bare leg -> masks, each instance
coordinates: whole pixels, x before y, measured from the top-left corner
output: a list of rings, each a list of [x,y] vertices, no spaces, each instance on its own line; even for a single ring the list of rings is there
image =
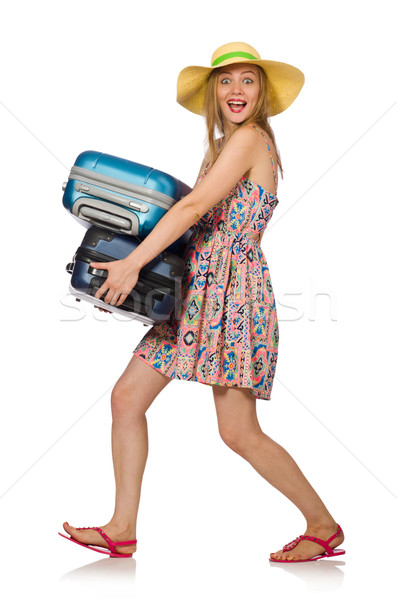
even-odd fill
[[[307,529],[305,534],[324,539],[331,537],[337,530],[337,524],[321,499],[303,474],[296,463],[287,451],[263,432],[260,427],[256,412],[256,401],[247,390],[214,385],[213,391],[218,420],[218,425],[220,434],[225,443],[250,463],[256,471],[297,506],[304,516],[307,522]],[[272,558],[295,559],[299,558],[304,559],[323,553],[325,549],[315,542],[304,540],[293,550],[284,554],[281,550],[270,555]],[[343,532],[330,543],[330,547],[336,547],[344,541]],[[294,535],[287,543],[298,536]]]
[[[105,526],[100,526],[113,541],[136,540],[136,524],[143,476],[148,454],[148,436],[146,412],[154,400],[171,379],[157,371],[147,364],[140,358],[133,356],[126,369],[114,387],[112,394],[112,450],[116,489],[116,493],[114,513],[110,521]],[[64,529],[75,539],[84,543],[101,546],[108,547],[99,533],[94,530],[80,531],[64,522]],[[136,551],[136,544],[129,546],[119,546],[116,551],[124,553],[132,553]]]

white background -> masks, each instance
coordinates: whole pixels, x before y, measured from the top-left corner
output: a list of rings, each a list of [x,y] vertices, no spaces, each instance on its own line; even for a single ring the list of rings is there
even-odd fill
[[[2,584],[10,597],[77,598],[252,598],[333,594],[339,598],[386,592],[393,584],[392,555],[388,542],[396,533],[397,482],[395,472],[395,231],[396,225],[395,146],[397,99],[395,68],[395,25],[391,2],[237,1],[147,2],[88,0],[16,2],[4,4],[0,21],[0,106],[2,225],[1,280],[2,358],[0,434],[1,464],[0,495]],[[173,381],[148,409],[149,457],[144,477],[137,532],[138,550],[131,560],[112,560],[68,543],[57,534],[65,520],[78,527],[106,524],[113,513],[114,484],[110,439],[110,391],[147,328],[75,303],[67,294],[69,277],[65,271],[85,231],[63,208],[61,188],[78,153],[91,148],[163,169],[193,186],[202,159],[205,130],[203,120],[175,103],[177,73],[187,65],[208,65],[214,48],[230,41],[246,41],[268,59],[288,62],[303,70],[307,81],[292,107],[271,119],[286,175],[279,185],[279,204],[262,242],[276,296],[280,327],[279,357],[271,402],[256,401],[261,428],[289,451],[346,534],[344,559],[281,566],[268,562],[268,555],[304,532],[306,523],[298,509],[220,440],[211,389],[198,383]]]

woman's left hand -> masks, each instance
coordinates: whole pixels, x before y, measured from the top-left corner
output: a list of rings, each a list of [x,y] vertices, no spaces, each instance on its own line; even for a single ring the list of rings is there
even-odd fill
[[[140,268],[125,259],[102,263],[97,262],[89,263],[91,267],[108,271],[108,276],[105,282],[98,290],[95,295],[96,299],[101,299],[102,295],[107,291],[109,291],[103,300],[107,303],[116,306],[121,305],[135,286],[139,277]]]

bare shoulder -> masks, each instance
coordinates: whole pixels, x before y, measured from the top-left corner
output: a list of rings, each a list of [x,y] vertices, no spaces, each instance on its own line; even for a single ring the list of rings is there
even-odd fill
[[[248,126],[256,137],[259,145],[256,146],[256,159],[253,165],[245,175],[249,179],[253,180],[264,188],[274,193],[276,192],[274,185],[274,181],[273,164],[276,172],[276,181],[278,181],[277,172],[277,154],[275,145],[267,133],[255,123],[255,127]],[[274,161],[272,166],[271,158]],[[270,149],[270,156],[269,153],[269,147]]]
[[[240,127],[236,130],[230,138],[229,142],[233,141],[234,144],[242,144],[252,146],[258,146],[259,148],[261,142],[260,138],[260,134],[251,126],[247,124]]]
[[[255,123],[254,122],[254,127],[252,126],[246,126],[248,127],[252,130],[258,139],[262,141],[262,146],[265,139],[268,144],[269,144],[272,155],[275,156],[276,154],[276,149],[269,135],[260,127]]]

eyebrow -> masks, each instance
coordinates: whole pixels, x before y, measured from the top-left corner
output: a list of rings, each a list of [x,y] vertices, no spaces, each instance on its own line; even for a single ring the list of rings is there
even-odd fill
[[[247,71],[245,71],[240,74],[242,74],[251,73],[255,75],[257,74],[253,71],[249,70]],[[225,74],[229,74],[231,75],[232,73],[227,71],[223,71],[218,74],[220,75]]]

